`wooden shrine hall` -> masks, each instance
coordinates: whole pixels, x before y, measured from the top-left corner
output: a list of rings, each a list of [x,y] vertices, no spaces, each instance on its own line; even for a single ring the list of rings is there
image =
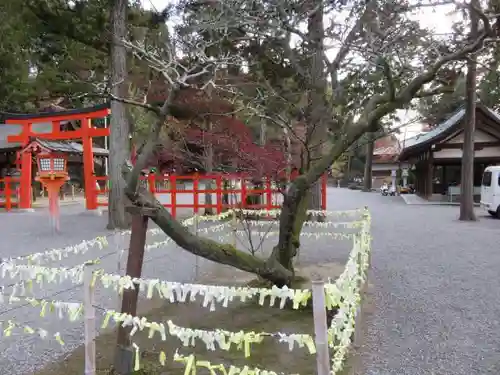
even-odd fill
[[[413,165],[412,171],[416,182],[415,186],[417,194],[429,200],[441,200],[452,201],[460,197],[461,164],[463,144],[463,126],[466,119],[465,108],[460,108],[445,121],[429,131],[418,135],[405,141],[399,160]],[[482,104],[477,104],[476,127],[474,135],[475,150],[474,165],[474,195],[477,200],[480,195],[481,180],[484,169],[488,166],[500,163],[500,115]]]
[[[107,156],[107,151],[94,145],[93,138],[110,136],[109,128],[93,126],[92,120],[104,118],[110,114],[109,103],[88,108],[53,112],[45,112],[26,114],[8,114],[3,117],[4,124],[0,124],[0,153],[3,157],[4,172],[14,164],[16,168],[15,175],[18,175],[19,195],[17,206],[22,209],[30,209],[32,204],[32,187],[34,172],[32,148],[27,146],[34,142],[39,143],[36,149],[48,152],[57,152],[72,155],[81,155],[81,162],[83,166],[83,180],[86,204],[86,209],[97,209],[96,195],[92,193],[95,189],[95,175],[94,156]]]

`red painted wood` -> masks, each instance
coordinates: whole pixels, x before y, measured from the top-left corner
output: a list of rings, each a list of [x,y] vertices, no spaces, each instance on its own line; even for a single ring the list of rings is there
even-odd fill
[[[22,209],[27,209],[31,208],[32,200],[31,191],[32,193],[32,185],[31,187],[32,179],[32,157],[31,153],[23,153],[21,156],[21,167],[20,198],[19,207]]]
[[[200,194],[199,185],[199,177],[200,177],[198,173],[195,173],[193,177],[193,209],[195,214],[199,213],[199,192]],[[204,191],[200,191],[203,192],[204,194]]]
[[[326,210],[326,206],[327,194],[326,196],[327,183],[328,177],[326,172],[322,177],[321,180],[321,208],[322,210]]]
[[[0,207],[4,207],[6,211],[10,211],[13,207],[17,207],[19,198],[18,195],[18,190],[13,188],[13,185],[20,182],[20,178],[7,177],[0,179],[0,183],[4,184],[4,189],[0,191],[4,196],[4,200],[0,202]],[[13,197],[17,197],[17,201],[13,201]]]
[[[96,185],[94,175],[94,163],[93,148],[91,132],[91,126],[89,118],[81,118],[81,127],[82,139],[83,155],[84,177],[86,207],[88,210],[92,210],[97,209],[97,194],[92,194],[96,189]]]
[[[271,210],[272,208],[272,192],[273,194],[272,187],[272,182],[270,178],[268,177],[265,182],[266,186],[265,184],[266,190],[265,188],[266,200],[266,208],[267,210]]]
[[[171,213],[174,218],[176,218],[176,208],[181,206],[177,205],[176,199],[177,185],[177,177],[174,175],[170,175],[172,176],[169,176],[171,192]]]
[[[4,180],[5,186],[4,190],[5,200],[5,207],[6,211],[10,211],[12,207],[11,202],[11,188],[10,183],[11,185],[11,181],[10,177],[6,177]]]
[[[83,117],[91,119],[96,118],[104,118],[110,114],[110,109],[101,109],[94,112],[69,114],[63,112],[59,114],[55,113],[53,116],[41,117],[37,117],[18,119],[15,118],[11,119],[6,119],[6,124],[14,124],[37,123],[47,123],[56,121],[60,121],[79,120]]]
[[[41,139],[56,140],[61,140],[82,139],[84,170],[86,205],[87,209],[97,209],[97,196],[98,192],[95,185],[92,144],[92,137],[110,136],[110,128],[95,128],[91,126],[90,120],[94,118],[102,118],[107,116],[111,111],[107,108],[93,112],[73,114],[63,113],[56,113],[52,116],[46,117],[37,117],[18,119],[7,119],[6,124],[18,124],[22,125],[21,133],[17,135],[12,135],[7,137],[7,142],[19,143],[23,146],[29,145],[30,137],[36,137]],[[31,208],[31,181],[32,177],[31,158],[31,153],[24,153],[18,157],[18,167],[21,171],[21,184],[19,203],[20,208]],[[60,121],[81,120],[81,129],[63,132],[60,131]],[[52,122],[52,132],[46,133],[33,133],[32,128],[32,123],[48,123]]]
[[[152,195],[155,196],[156,190],[156,179],[154,174],[152,173],[150,173],[147,178],[149,190]]]
[[[216,191],[217,189],[216,198],[216,206],[217,214],[218,214],[222,213],[223,189],[222,177],[219,174],[216,178]]]
[[[243,178],[241,178],[241,206],[242,208],[246,208],[247,189],[246,184],[246,180],[243,176]]]
[[[273,194],[282,195],[281,187],[272,188],[272,178],[265,179],[265,185],[263,189],[248,189],[246,186],[247,178],[237,174],[202,175],[198,174],[194,174],[190,176],[183,176],[171,175],[166,177],[162,176],[155,176],[156,182],[161,182],[168,180],[171,187],[167,189],[155,189],[155,194],[171,194],[171,203],[163,204],[164,207],[171,209],[172,216],[177,217],[177,210],[182,208],[193,209],[195,213],[206,208],[215,208],[219,214],[224,209],[239,207],[241,208],[273,210],[282,207],[277,202],[273,202]],[[245,202],[247,195],[256,193],[265,194],[267,200],[265,204],[248,205]],[[223,179],[239,179],[242,183],[242,188],[223,190]],[[223,204],[223,194],[241,194],[242,202],[234,204]],[[321,176],[321,205],[322,209],[326,209],[326,191],[327,175]],[[202,204],[199,200],[199,195],[206,193],[216,194],[216,202],[209,204]],[[177,180],[193,180],[193,188],[178,190],[176,185]],[[193,194],[193,203],[177,203],[177,194]],[[209,180],[210,178],[215,179],[216,189],[199,189],[201,181]],[[107,193],[107,189],[102,189],[97,193],[103,194]],[[108,177],[95,177],[96,180],[106,180]],[[98,206],[104,206],[108,203],[99,203]],[[299,173],[295,173],[295,178],[298,174]],[[142,177],[141,180],[146,179]]]

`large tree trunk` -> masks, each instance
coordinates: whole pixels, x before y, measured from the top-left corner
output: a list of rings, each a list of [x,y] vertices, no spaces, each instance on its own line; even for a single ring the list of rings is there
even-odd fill
[[[205,161],[204,161],[206,173],[209,175],[212,175],[214,166],[214,154],[212,141],[212,137],[210,135],[210,140],[206,148],[206,152],[204,152],[205,157]],[[211,135],[212,129],[212,122],[210,118],[204,120],[204,127]],[[212,192],[205,194],[205,205],[212,205],[213,203],[212,196]],[[206,186],[205,190],[213,190],[213,185],[212,180],[208,180],[205,182]],[[205,215],[212,215],[214,211],[212,207],[207,207],[204,211]]]
[[[426,84],[430,83],[440,68],[448,62],[463,58],[467,54],[480,48],[486,35],[458,53],[443,56],[424,73],[414,78],[394,100],[388,101],[383,96],[375,95],[368,100],[358,118],[345,120],[340,125],[345,126],[345,131],[337,134],[339,141],[332,144],[325,156],[318,160],[310,159],[307,171],[295,179],[286,191],[280,217],[278,245],[273,249],[272,256],[265,260],[241,251],[228,244],[221,244],[209,239],[196,236],[171,217],[168,211],[147,192],[137,192],[140,171],[147,163],[147,158],[151,156],[159,136],[159,130],[169,114],[168,106],[174,95],[170,95],[159,112],[159,118],[149,135],[147,143],[135,166],[131,171],[129,165],[122,170],[127,179],[127,195],[134,205],[153,208],[155,212],[152,218],[165,233],[178,245],[192,254],[246,271],[254,273],[278,285],[289,285],[293,277],[291,261],[296,252],[298,235],[305,219],[305,213],[308,203],[308,192],[313,184],[318,181],[331,165],[367,131],[375,131],[377,122],[386,115],[406,106]],[[318,99],[310,108],[309,118],[318,118],[318,108],[320,115],[331,122],[332,116],[324,102],[325,90],[318,89],[319,85],[307,86],[308,92]],[[322,48],[316,48],[315,58],[321,69],[312,71],[310,76],[322,75]],[[321,8],[322,0],[308,0],[309,10],[312,2],[315,9]],[[322,23],[321,9],[315,15],[321,14],[317,22]],[[310,125],[323,125],[322,121],[314,122]],[[175,91],[179,88],[175,86],[170,91]],[[317,44],[317,40],[313,39],[313,44]]]
[[[366,145],[366,155],[364,169],[364,176],[363,191],[370,192],[372,188],[372,166],[373,162],[374,142],[375,144],[373,133],[368,133],[368,142]]]
[[[121,168],[124,162],[129,159],[130,155],[129,134],[129,123],[125,104],[112,99],[111,104],[110,138],[109,153],[109,176],[111,184],[109,195],[108,220],[108,228],[113,229],[120,228],[124,229],[129,227],[131,222],[130,217],[125,211],[126,201],[125,189],[126,185],[121,174]],[[111,86],[112,94],[116,97],[126,97],[128,91],[126,83],[127,72],[126,67],[127,52],[122,42],[126,37],[127,30],[126,23],[128,0],[114,0],[111,14],[112,36],[112,42],[110,51],[111,55]]]
[[[323,21],[324,13],[322,5],[323,0],[309,0],[307,8],[311,13],[308,19],[308,38],[310,41],[309,77],[311,90],[309,90],[308,105],[307,132],[309,136],[309,142],[308,146],[310,154],[312,160],[308,160],[308,168],[311,168],[315,163],[323,154],[325,142],[327,138],[326,126],[327,110],[326,98],[325,97],[327,80],[326,79],[326,72],[324,68],[324,23]],[[311,186],[310,191],[309,208],[313,210],[321,210],[321,184],[319,180]]]
[[[308,220],[307,211],[310,204],[310,192],[307,192],[304,197],[300,199],[295,210],[290,210],[287,218],[286,216],[280,219],[280,227],[281,225],[281,221],[291,222],[290,240],[277,245],[273,250],[271,257],[275,258],[282,266],[294,273],[293,260],[297,254],[300,247],[300,235],[305,221]]]
[[[466,221],[475,221],[476,217],[474,211],[473,181],[474,177],[474,137],[476,117],[476,91],[477,61],[475,55],[470,55],[467,65],[466,88],[466,120],[464,123],[464,139],[462,160],[460,213],[459,220]],[[471,31],[470,33],[471,39],[476,37],[478,30],[478,21],[476,13],[471,6],[478,6],[477,0],[473,0],[471,3],[470,15],[471,19]]]

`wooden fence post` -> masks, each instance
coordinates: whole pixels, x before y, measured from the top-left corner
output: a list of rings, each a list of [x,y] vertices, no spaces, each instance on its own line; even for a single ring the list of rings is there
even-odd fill
[[[266,179],[266,185],[265,191],[266,189],[266,208],[268,211],[272,210],[273,207],[272,202],[272,182],[271,177],[268,176]]]
[[[10,187],[11,182],[11,178],[9,177],[5,177],[4,180],[4,185],[5,205],[5,209],[6,211],[10,211],[11,209],[11,185]]]
[[[196,172],[193,177],[193,208],[195,219],[198,214],[199,210],[199,174]],[[196,228],[196,235],[197,233],[197,226]]]
[[[223,196],[222,176],[217,174],[216,179],[216,212],[217,214],[221,214],[223,209],[222,194]]]
[[[170,175],[170,184],[171,204],[171,215],[175,218],[176,218],[177,210],[177,199],[176,195],[177,191],[177,187],[176,176],[174,175]]]
[[[316,348],[317,352],[316,356],[317,366],[317,375],[329,375],[330,371],[327,323],[326,306],[325,302],[324,281],[313,280],[312,283],[313,311],[314,322],[315,340]]]
[[[85,375],[96,375],[96,353],[95,342],[96,334],[95,311],[95,300],[93,280],[93,270],[91,266],[85,266],[84,271],[84,322],[85,330],[84,328],[85,340]]]
[[[241,206],[242,208],[246,208],[247,191],[246,180],[244,176],[242,176],[241,179]]]
[[[232,244],[235,248],[237,245],[237,221],[236,208],[233,208],[232,211],[232,220],[231,218],[232,224]]]
[[[133,278],[140,278],[141,276],[146,241],[147,229],[149,217],[154,214],[154,210],[146,208],[132,206],[134,207],[127,207],[127,211],[132,214],[132,226],[129,250],[127,259],[126,274]],[[132,347],[129,334],[130,328],[118,326],[117,349],[115,355],[115,370],[118,375],[129,375],[133,372],[134,362],[134,351]],[[135,316],[137,315],[137,308],[139,289],[137,284],[134,289],[125,289],[123,293],[121,312]]]
[[[148,183],[148,187],[150,192],[154,197],[156,193],[156,178],[154,173],[150,172],[147,177]]]
[[[195,235],[198,235],[199,219],[198,213],[196,212],[194,213],[193,222],[193,230]],[[195,280],[198,280],[199,274],[199,258],[196,254],[195,256]]]
[[[321,178],[321,209],[324,211],[326,211],[327,207],[327,187],[328,177],[327,173],[324,173]]]

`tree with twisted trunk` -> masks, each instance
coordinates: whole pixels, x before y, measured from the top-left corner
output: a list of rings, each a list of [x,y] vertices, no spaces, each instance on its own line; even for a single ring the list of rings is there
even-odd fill
[[[375,60],[381,68],[374,72],[381,77],[379,91],[355,106],[356,117],[352,115],[343,118],[336,115],[344,111],[349,115],[347,110],[352,103],[345,104],[333,112],[323,87],[316,79],[304,79],[301,84],[315,95],[321,103],[313,103],[315,108],[311,109],[311,99],[306,106],[312,113],[307,116],[308,126],[318,126],[328,118],[335,123],[328,128],[332,139],[320,156],[309,149],[305,150],[309,159],[301,175],[290,183],[285,193],[279,221],[279,239],[269,258],[263,259],[241,251],[231,245],[196,236],[174,219],[167,210],[148,193],[138,188],[139,171],[143,168],[155,146],[160,131],[169,115],[170,102],[190,83],[190,70],[198,72],[206,68],[204,85],[210,84],[217,88],[220,84],[208,67],[218,63],[220,67],[230,65],[230,60],[214,62],[209,59],[203,61],[200,54],[192,51],[197,58],[198,69],[186,69],[184,74],[171,74],[167,98],[162,107],[146,106],[157,114],[158,120],[151,128],[150,138],[133,169],[129,164],[124,165],[123,174],[127,182],[125,193],[134,205],[153,208],[155,213],[152,219],[177,245],[198,256],[256,274],[278,285],[290,285],[294,275],[292,261],[297,252],[300,234],[309,204],[309,192],[322,175],[345,151],[365,133],[377,131],[380,120],[398,109],[406,108],[414,98],[437,94],[450,88],[433,82],[441,67],[462,59],[479,50],[491,35],[487,18],[481,18],[484,28],[474,39],[465,41],[454,50],[438,56],[431,54],[432,62],[427,61],[419,74],[405,72],[408,76],[403,81],[397,67],[381,49],[383,44],[380,38],[390,38],[378,26],[378,14],[384,10],[367,5],[354,25],[349,45],[366,45],[368,39],[372,54],[377,53]],[[321,54],[315,57],[315,64],[320,64],[334,76],[340,76],[342,62],[352,51],[341,51],[345,56],[334,66]],[[275,16],[290,30],[294,29],[293,21],[283,16],[283,3],[277,3]],[[175,65],[176,57],[171,55],[169,61],[158,61],[150,56],[149,63],[156,63],[159,69],[170,69]],[[311,73],[312,65],[306,65],[305,72],[302,64],[296,64],[297,72],[307,75]],[[297,52],[287,47],[284,51],[292,62],[297,56]],[[253,18],[252,13],[238,16],[240,21],[248,24]],[[349,90],[349,82],[336,82],[344,91]],[[130,49],[144,53],[139,46],[128,44]],[[404,43],[403,37],[399,35],[398,43]],[[300,33],[307,40],[309,34]],[[314,139],[313,135],[310,129],[309,138]],[[311,160],[312,153],[318,157]],[[368,16],[369,28],[365,23]],[[268,87],[268,94],[274,91]]]
[[[422,7],[438,6],[444,2],[435,0],[399,0],[388,2],[357,0],[334,1],[314,0],[293,1],[287,0],[252,1],[248,0],[213,0],[209,2],[194,0],[181,0],[178,7],[184,28],[177,27],[159,43],[150,44],[145,37],[134,40],[125,37],[120,41],[130,55],[139,60],[152,72],[145,80],[165,86],[164,102],[160,105],[130,97],[118,90],[120,81],[104,94],[114,101],[139,106],[152,112],[157,118],[148,131],[149,136],[134,167],[127,163],[122,165],[123,191],[132,204],[152,208],[155,213],[152,219],[177,245],[195,255],[256,274],[278,285],[290,285],[294,274],[292,261],[300,244],[299,239],[313,192],[320,177],[364,134],[377,132],[382,119],[389,117],[398,110],[411,108],[414,99],[436,96],[454,90],[454,85],[439,78],[444,69],[453,69],[460,62],[497,41],[496,29],[491,26],[496,13],[485,7],[473,7],[481,24],[475,37],[465,39],[459,31],[448,39],[429,33],[408,15]],[[172,217],[169,212],[146,191],[139,189],[139,174],[154,154],[162,129],[171,139],[176,137],[168,119],[175,115],[173,103],[188,87],[204,91],[208,88],[237,106],[237,110],[228,116],[242,116],[259,121],[266,120],[268,133],[273,125],[280,130],[284,129],[291,142],[299,145],[300,175],[288,184],[279,219],[279,238],[269,258],[265,259],[243,252],[231,245],[196,236]],[[162,22],[171,12],[167,11],[155,16],[155,22]],[[83,37],[76,27],[65,27],[76,37]],[[86,8],[88,0],[73,0],[80,7]],[[195,12],[191,22],[187,23],[186,12]],[[92,38],[92,43],[97,46],[103,38]],[[302,124],[300,133],[296,124]]]

